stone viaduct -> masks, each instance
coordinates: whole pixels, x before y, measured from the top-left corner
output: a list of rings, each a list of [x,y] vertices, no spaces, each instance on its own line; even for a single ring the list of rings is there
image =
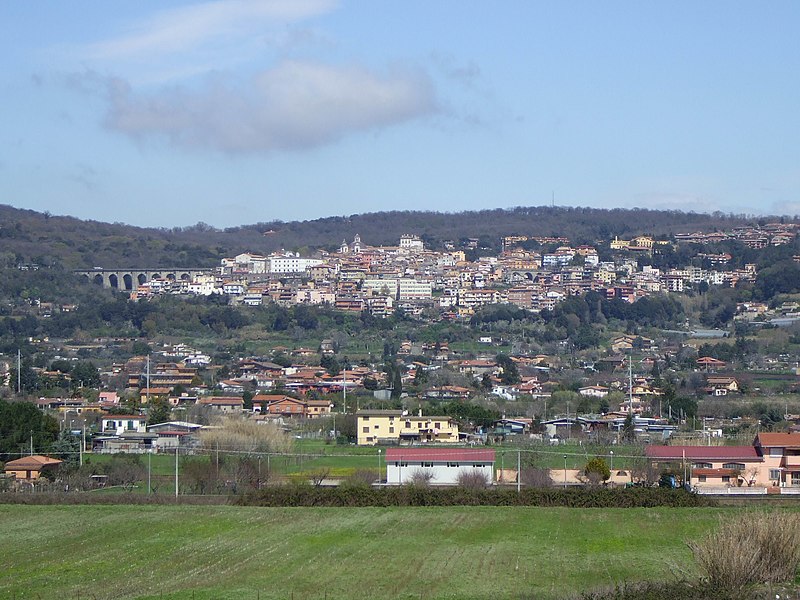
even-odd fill
[[[159,279],[175,281],[191,281],[195,276],[213,273],[213,269],[183,268],[124,269],[104,269],[97,268],[89,270],[77,270],[73,272],[78,276],[83,277],[86,281],[101,285],[105,288],[110,288],[127,291],[136,290],[141,285],[155,279]]]

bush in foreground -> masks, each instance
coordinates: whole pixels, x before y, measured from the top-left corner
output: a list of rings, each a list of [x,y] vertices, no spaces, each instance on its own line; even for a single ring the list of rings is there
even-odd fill
[[[713,586],[734,591],[756,584],[776,584],[794,581],[800,564],[800,515],[780,511],[758,512],[753,511],[722,519],[720,527],[698,542],[689,544],[699,567]]]

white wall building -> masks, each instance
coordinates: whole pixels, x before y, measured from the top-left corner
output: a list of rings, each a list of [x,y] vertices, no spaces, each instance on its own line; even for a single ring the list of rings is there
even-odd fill
[[[432,282],[419,280],[410,278],[403,278],[396,280],[397,284],[398,298],[400,301],[411,300],[430,300],[432,297]]]
[[[290,253],[270,255],[268,259],[268,273],[302,273],[307,269],[322,264],[324,260],[311,258],[302,258],[296,253]]]
[[[411,251],[423,251],[424,247],[423,243],[419,236],[411,234],[403,234],[400,238],[400,248]]]
[[[468,474],[479,472],[485,477],[487,483],[493,482],[494,474],[495,450],[455,448],[387,448],[386,453],[387,477],[387,485],[397,485],[412,482],[417,474],[421,473],[430,477],[429,483],[433,485],[454,485],[458,483],[459,475],[463,473]]]

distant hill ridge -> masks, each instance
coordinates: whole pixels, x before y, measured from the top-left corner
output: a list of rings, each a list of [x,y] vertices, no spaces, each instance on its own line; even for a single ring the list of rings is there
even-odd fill
[[[446,240],[457,243],[464,238],[478,238],[483,246],[498,249],[500,238],[505,235],[564,236],[577,244],[644,234],[657,236],[688,232],[722,230],[755,222],[755,218],[738,215],[641,209],[611,209],[537,206],[450,213],[409,211],[392,211],[292,222],[272,221],[221,229],[202,223],[187,227],[148,228],[86,220],[0,205],[0,268],[25,263],[57,266],[67,269],[160,267],[164,266],[215,267],[221,258],[245,251],[267,253],[282,249],[311,252],[319,248],[336,249],[344,238],[349,241],[357,234],[368,245],[395,245],[403,233],[419,234],[429,248],[439,249]],[[767,222],[778,218],[762,217],[758,221]]]

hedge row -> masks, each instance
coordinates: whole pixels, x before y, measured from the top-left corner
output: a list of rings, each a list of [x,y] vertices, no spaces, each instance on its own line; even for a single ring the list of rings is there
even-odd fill
[[[174,495],[164,494],[123,493],[115,494],[100,494],[93,492],[46,492],[28,493],[9,492],[0,494],[0,505],[7,504],[32,505],[183,505],[217,505],[230,504],[232,497],[223,495],[180,495],[177,499]]]
[[[258,506],[281,507],[289,506],[308,507],[467,506],[526,506],[592,508],[620,508],[665,506],[670,507],[716,506],[715,502],[708,498],[677,489],[649,488],[609,489],[601,488],[524,488],[518,493],[515,489],[499,488],[473,489],[462,487],[436,487],[414,486],[381,487],[357,486],[319,487],[308,485],[289,485],[285,486],[272,486],[256,491],[248,492],[236,498],[233,503],[243,506]]]

